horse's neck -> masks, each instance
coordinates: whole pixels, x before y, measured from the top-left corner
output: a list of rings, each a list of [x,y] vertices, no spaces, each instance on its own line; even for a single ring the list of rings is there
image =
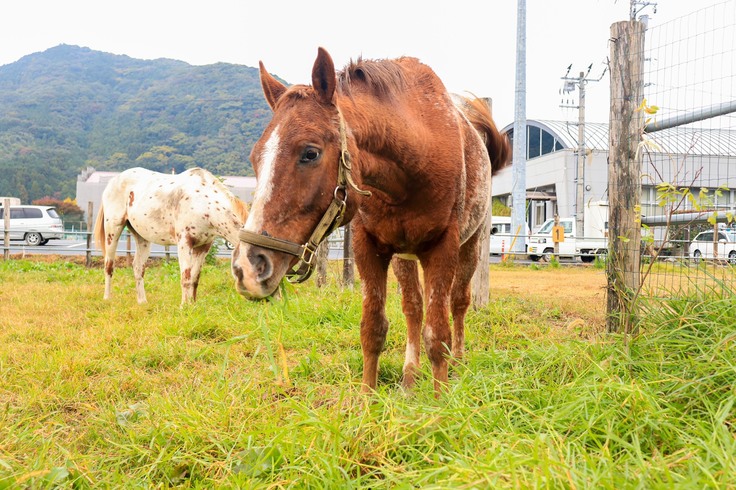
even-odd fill
[[[413,179],[413,164],[421,159],[415,134],[407,126],[407,122],[376,101],[358,101],[354,106],[349,100],[345,105],[350,108],[343,109],[347,124],[359,150],[354,171],[358,174],[358,179],[366,185],[382,193],[384,201],[396,203],[403,201],[406,197],[407,183]]]
[[[353,105],[350,101],[343,105],[348,107],[344,111],[347,123],[353,135],[360,150],[384,155],[397,157],[402,156],[406,149],[413,147],[412,136],[406,127],[406,122],[378,102],[368,99]]]

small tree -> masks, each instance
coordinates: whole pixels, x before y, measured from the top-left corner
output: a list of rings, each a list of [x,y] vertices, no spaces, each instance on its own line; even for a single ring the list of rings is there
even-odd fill
[[[63,200],[47,196],[43,197],[43,198],[32,201],[32,205],[51,206],[55,207],[60,216],[66,221],[82,221],[84,212],[77,204],[76,201],[68,197]]]

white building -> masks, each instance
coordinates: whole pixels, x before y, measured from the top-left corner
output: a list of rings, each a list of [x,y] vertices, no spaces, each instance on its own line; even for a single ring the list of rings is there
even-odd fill
[[[657,202],[657,184],[670,183],[680,188],[690,188],[697,197],[702,189],[707,189],[710,202],[707,206],[719,209],[734,209],[736,205],[736,130],[720,130],[679,127],[653,133],[647,137],[654,143],[642,149],[642,214],[646,216],[660,215],[664,212]],[[577,152],[578,127],[575,122],[531,120],[527,121],[527,165],[526,170],[527,220],[533,232],[546,220],[557,214],[564,217],[576,215]],[[585,156],[583,182],[584,195],[583,202],[608,201],[608,124],[585,123]],[[494,176],[492,187],[493,196],[511,205],[513,167],[509,165]],[[513,138],[513,123],[500,130]],[[686,209],[692,204],[688,202],[683,204]],[[715,191],[723,188],[719,196]]]

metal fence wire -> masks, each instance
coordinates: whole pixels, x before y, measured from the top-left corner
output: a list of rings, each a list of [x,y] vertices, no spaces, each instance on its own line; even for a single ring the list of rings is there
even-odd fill
[[[736,0],[729,0],[699,10],[671,22],[646,27],[643,61],[643,95],[640,108],[643,130],[637,156],[641,163],[641,208],[642,224],[641,297],[644,301],[671,298],[731,297],[736,293],[736,182],[736,37]]]

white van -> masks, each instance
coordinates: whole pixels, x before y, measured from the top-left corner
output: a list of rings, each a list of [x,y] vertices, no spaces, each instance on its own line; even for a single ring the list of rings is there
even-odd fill
[[[30,246],[45,245],[50,239],[63,239],[63,222],[55,208],[51,206],[11,205],[9,209],[10,211],[9,240],[24,240]],[[0,206],[0,243],[4,237],[4,218],[5,208]]]
[[[493,255],[500,255],[508,253],[511,249],[511,245],[520,242],[524,243],[524,249],[526,252],[526,247],[530,233],[528,229],[524,232],[518,234],[512,231],[511,226],[511,217],[505,216],[491,216],[491,229],[490,252]]]

